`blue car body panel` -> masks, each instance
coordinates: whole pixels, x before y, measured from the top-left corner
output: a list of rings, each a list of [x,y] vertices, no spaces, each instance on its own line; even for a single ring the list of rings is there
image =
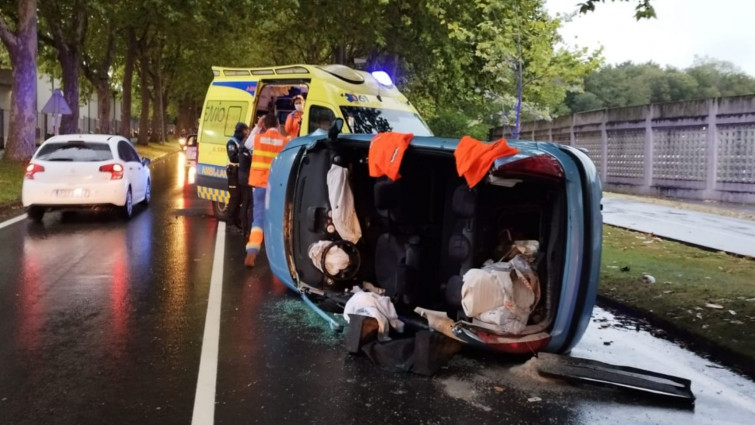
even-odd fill
[[[520,154],[496,160],[497,166],[538,155],[550,155],[560,163],[564,172],[567,215],[565,231],[566,248],[560,294],[557,304],[557,311],[549,330],[551,339],[544,351],[563,352],[570,350],[579,340],[587,328],[596,297],[601,254],[602,234],[602,216],[600,211],[601,185],[596,168],[584,153],[571,147],[549,143],[516,141],[507,142],[520,150]],[[300,159],[307,149],[323,137],[306,136],[293,139],[274,161],[271,167],[264,228],[267,256],[273,274],[292,290],[300,292],[289,264],[290,255],[284,231],[288,211],[287,204],[291,200],[296,181]],[[433,137],[415,137],[411,143],[412,149],[454,151],[459,140]],[[369,143],[373,135],[341,134],[339,140]]]

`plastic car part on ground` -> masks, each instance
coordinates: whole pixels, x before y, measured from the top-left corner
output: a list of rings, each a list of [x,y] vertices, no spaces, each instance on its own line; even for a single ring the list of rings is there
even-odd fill
[[[592,360],[570,357],[547,353],[539,353],[535,364],[539,374],[549,377],[553,377],[575,382],[612,386],[627,390],[647,393],[694,405],[695,397],[691,391],[691,380],[630,367],[614,365]]]
[[[354,354],[363,353],[375,364],[383,369],[395,372],[410,372],[421,375],[430,376],[436,372],[455,354],[461,350],[463,344],[439,333],[424,329],[418,331],[411,336],[382,342],[378,338],[378,323],[376,319],[362,315],[348,315],[349,325],[346,337],[346,348],[349,353]]]
[[[540,295],[538,276],[533,272],[523,254],[517,254],[510,262],[493,262],[489,260],[481,269],[470,269],[463,275],[462,298],[462,306],[466,315],[478,321],[491,326],[486,326],[496,333],[518,335],[525,329],[530,314],[537,303]]]

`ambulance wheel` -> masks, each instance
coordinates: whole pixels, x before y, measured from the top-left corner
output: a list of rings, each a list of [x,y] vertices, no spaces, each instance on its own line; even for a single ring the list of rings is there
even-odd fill
[[[223,221],[227,221],[228,204],[224,202],[212,201],[212,207],[214,215],[218,220]]]

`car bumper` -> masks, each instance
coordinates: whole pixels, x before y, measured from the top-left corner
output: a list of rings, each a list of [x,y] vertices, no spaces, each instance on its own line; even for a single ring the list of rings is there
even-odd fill
[[[110,181],[99,183],[90,183],[77,185],[37,182],[25,179],[22,191],[22,203],[24,207],[35,206],[56,207],[98,205],[111,205],[124,206],[128,186],[125,181]]]

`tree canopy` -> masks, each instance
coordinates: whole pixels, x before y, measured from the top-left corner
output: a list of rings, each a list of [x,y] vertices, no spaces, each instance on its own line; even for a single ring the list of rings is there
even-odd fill
[[[578,112],[603,108],[609,108],[656,103],[681,101],[714,97],[755,94],[755,78],[739,70],[732,63],[706,58],[697,58],[691,67],[682,70],[672,67],[663,67],[654,63],[636,64],[629,62],[604,67],[592,73],[585,78],[584,91],[571,93],[566,97],[564,112]]]

